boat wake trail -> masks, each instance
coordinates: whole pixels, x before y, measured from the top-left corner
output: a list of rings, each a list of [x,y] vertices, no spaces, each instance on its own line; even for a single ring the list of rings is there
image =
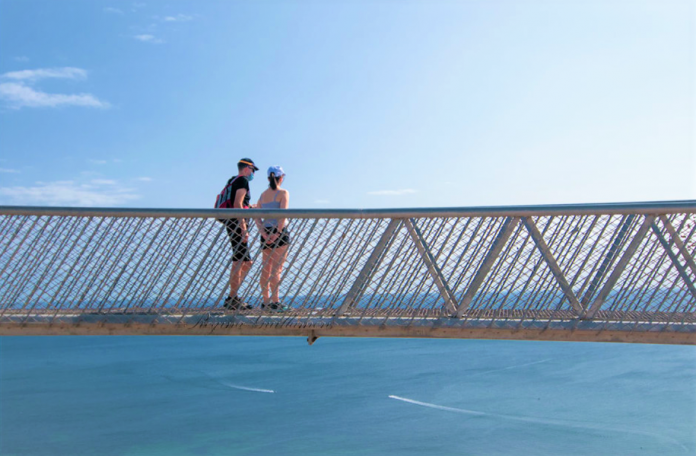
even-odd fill
[[[604,432],[617,432],[650,437],[664,442],[668,442],[681,448],[688,453],[689,449],[680,442],[663,434],[625,429],[609,427],[599,424],[595,424],[583,422],[576,422],[564,420],[558,420],[491,413],[466,409],[450,407],[419,401],[394,395],[388,395],[389,398],[419,406],[440,410],[475,416],[484,416],[508,420],[573,428],[587,429]]]
[[[470,410],[450,407],[433,404],[414,400],[393,395],[388,395],[389,398],[417,405],[435,409],[449,411],[453,412],[479,416],[488,416],[488,413]]]
[[[273,390],[257,388],[247,387],[233,384],[225,382],[220,383],[224,385],[231,388],[247,391],[265,393],[275,393],[275,391]]]
[[[263,393],[267,393],[271,394],[276,392],[274,390],[258,388],[251,387],[239,385],[227,382],[222,380],[217,376],[211,374],[207,372],[201,372],[209,378],[221,386],[246,391]]]

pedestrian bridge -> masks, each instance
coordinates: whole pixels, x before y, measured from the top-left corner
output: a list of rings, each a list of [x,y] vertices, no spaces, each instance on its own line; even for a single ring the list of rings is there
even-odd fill
[[[311,343],[319,336],[410,337],[600,341],[696,344],[696,201],[624,204],[367,210],[192,210],[0,207],[0,335],[122,334],[127,335],[254,335],[305,336]],[[291,309],[280,314],[261,309],[259,281],[261,261],[258,237],[252,224],[250,243],[254,264],[239,293],[253,309],[227,312],[222,305],[227,292],[232,253],[223,225],[215,220],[241,216],[250,218],[286,216],[292,240],[281,281],[281,299]]]

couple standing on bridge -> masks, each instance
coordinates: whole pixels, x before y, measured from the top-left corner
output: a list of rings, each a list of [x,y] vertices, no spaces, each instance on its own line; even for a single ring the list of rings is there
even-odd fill
[[[251,200],[249,182],[253,180],[255,173],[259,169],[250,158],[242,158],[238,163],[238,174],[230,179],[217,199],[215,208],[248,209],[252,208],[275,209],[287,209],[289,202],[289,192],[281,187],[285,174],[281,166],[269,166],[267,173],[269,188],[264,191],[256,204],[250,204]],[[287,228],[286,218],[274,219],[254,219],[258,228],[263,256],[263,262],[260,278],[263,300],[262,308],[274,311],[283,311],[288,308],[279,301],[279,287],[283,265],[285,261],[290,240]],[[249,254],[249,220],[241,217],[223,220],[233,251],[232,265],[229,283],[230,289],[229,296],[225,299],[224,308],[232,310],[248,310],[253,308],[236,295],[252,265],[252,260]]]

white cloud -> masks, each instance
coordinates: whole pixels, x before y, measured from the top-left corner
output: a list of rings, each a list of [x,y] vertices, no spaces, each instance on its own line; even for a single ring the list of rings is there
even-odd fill
[[[109,103],[101,100],[90,94],[85,93],[79,94],[51,94],[39,91],[21,83],[0,83],[0,98],[9,103],[11,107],[15,108],[30,107],[50,107],[73,106],[104,108],[110,107]]]
[[[87,78],[87,71],[79,68],[69,67],[49,68],[8,72],[0,75],[0,79],[11,80],[13,82],[0,82],[0,99],[8,103],[10,107],[18,109],[24,107],[50,107],[73,106],[104,108],[110,107],[109,103],[101,100],[91,94],[86,93],[74,94],[51,94],[35,89],[32,85],[41,79],[61,79],[82,80]]]
[[[131,5],[135,8],[143,8],[147,5],[144,3],[135,2]]]
[[[95,185],[116,185],[117,182],[115,180],[105,179],[92,179],[90,182]]]
[[[118,206],[137,199],[141,197],[133,189],[117,186],[116,184],[103,187],[96,187],[92,185],[80,184],[70,181],[56,181],[54,182],[37,182],[35,186],[25,187],[21,186],[5,187],[0,187],[0,199],[15,204],[58,206]]]
[[[19,171],[14,169],[0,168],[0,173],[19,173]]]
[[[62,68],[50,68],[9,72],[2,74],[2,78],[31,82],[48,78],[55,78],[79,80],[87,78],[87,72],[83,69],[71,67],[64,67]]]
[[[107,160],[95,159],[89,159],[88,161],[93,164],[103,165],[108,163],[108,161]]]
[[[18,56],[14,57],[14,60],[20,62],[28,62],[30,59],[28,57],[24,56]]]
[[[164,40],[157,38],[154,36],[150,34],[143,34],[139,35],[135,35],[134,37],[135,39],[143,42],[155,44],[159,44],[164,43]]]
[[[151,182],[153,179],[149,177],[140,177],[136,180],[143,182]]]
[[[397,190],[384,190],[367,192],[368,195],[385,196],[400,196],[404,195],[417,193],[417,191],[413,189],[401,189]]]
[[[117,8],[113,7],[107,7],[103,8],[103,10],[105,13],[122,15],[125,13],[123,11]]]
[[[193,20],[193,16],[181,14],[177,14],[176,16],[167,16],[162,19],[165,22],[185,22]]]

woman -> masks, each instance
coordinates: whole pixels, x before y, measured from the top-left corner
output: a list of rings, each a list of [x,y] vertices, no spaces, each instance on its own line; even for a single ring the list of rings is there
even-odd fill
[[[280,219],[254,219],[261,234],[261,242],[263,257],[263,263],[260,278],[260,284],[264,301],[263,308],[279,311],[287,310],[287,306],[280,303],[279,294],[279,287],[283,266],[287,256],[287,251],[290,241],[286,225],[286,218]],[[266,209],[287,209],[289,204],[289,192],[281,188],[285,175],[281,166],[271,166],[268,171],[269,188],[262,193],[258,201],[257,208]]]

